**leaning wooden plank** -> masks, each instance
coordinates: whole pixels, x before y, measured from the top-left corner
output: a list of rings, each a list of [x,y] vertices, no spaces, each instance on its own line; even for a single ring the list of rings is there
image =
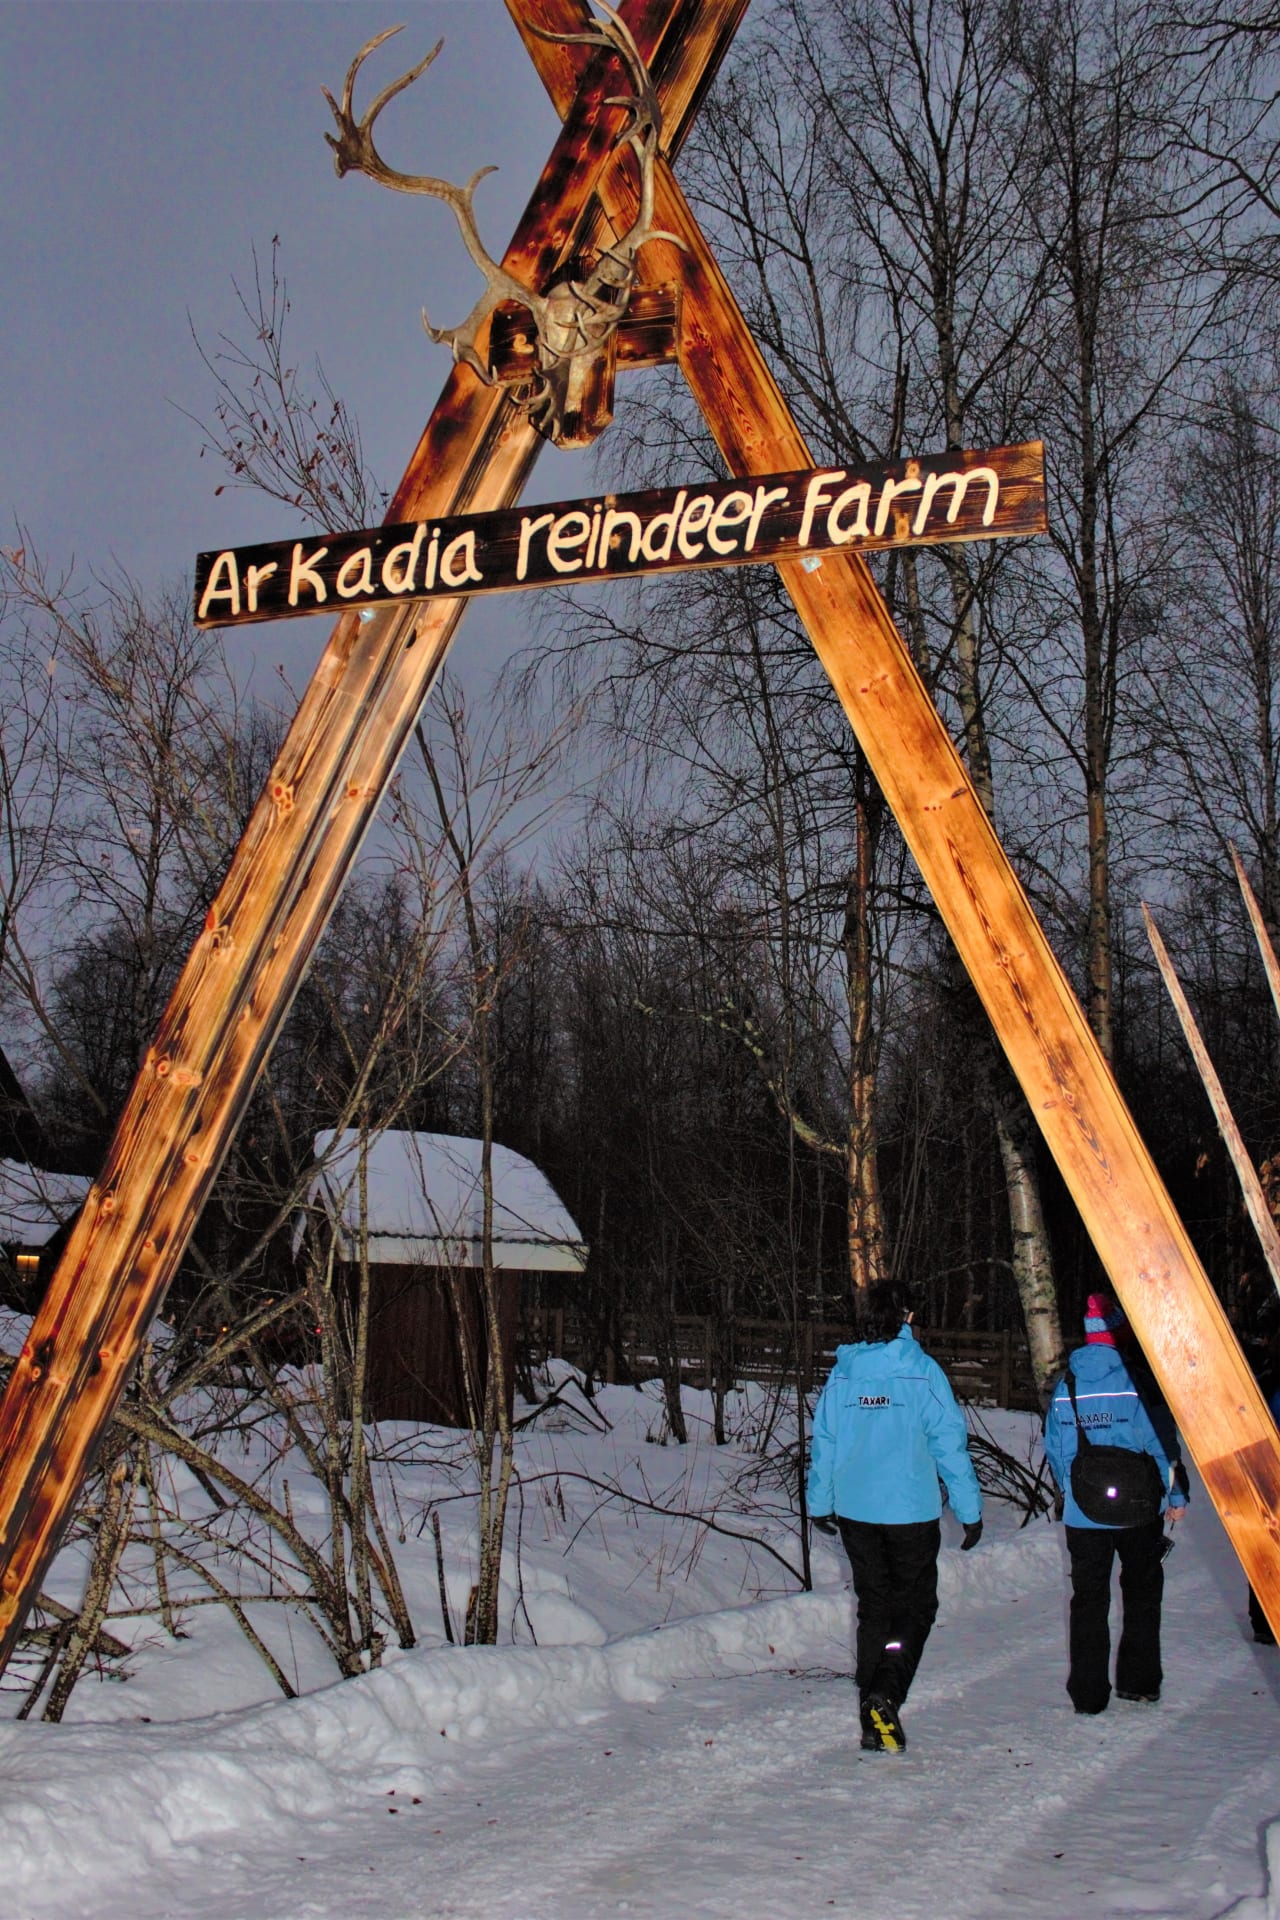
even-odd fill
[[[0,1666],[7,1661],[83,1477],[228,1148],[234,1130],[443,658],[465,603],[455,600],[338,622],[150,1047],[105,1159],[0,1403]],[[485,387],[467,366],[457,366],[388,509],[388,519],[403,520],[504,507],[516,499],[540,444],[503,389]],[[595,231],[597,192],[625,115],[607,101],[617,82],[610,63],[555,50],[561,71],[584,72],[581,89],[502,264],[537,288]],[[679,140],[705,77],[731,40],[746,0],[630,0],[623,12],[651,66],[673,141]]]
[[[1276,1011],[1280,1016],[1280,965],[1260,907],[1237,850],[1232,848],[1232,858],[1242,895],[1251,923],[1267,977]]]
[[[1207,1094],[1244,1195],[1246,1205],[1274,1284],[1280,1291],[1280,1237],[1258,1177],[1180,981],[1148,906],[1142,903],[1142,913],[1154,956]]]
[[[990,1017],[1102,1260],[1184,1433],[1245,1570],[1280,1634],[1280,1439],[1229,1323],[1114,1081],[1112,1073],[865,565],[853,556],[824,558],[815,571],[793,561],[778,568]],[[684,246],[652,245],[645,267],[654,280],[682,279],[679,361],[731,473],[746,476],[813,464],[801,434],[669,169],[658,168],[655,221]],[[528,26],[565,32],[584,17],[575,0],[521,0],[517,20],[559,112],[569,105]],[[630,218],[624,181],[612,174],[602,193],[616,224]]]

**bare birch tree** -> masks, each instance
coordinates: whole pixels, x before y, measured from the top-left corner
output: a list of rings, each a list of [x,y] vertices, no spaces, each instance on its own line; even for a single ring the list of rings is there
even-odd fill
[[[765,107],[766,80],[741,73],[700,127],[701,188],[738,236],[754,319],[763,320],[790,387],[805,393],[830,459],[866,457],[858,417],[888,426],[887,456],[899,452],[904,431],[918,444],[937,435],[950,447],[1021,436],[1017,372],[1037,293],[1016,186],[1029,135],[1008,89],[1009,52],[1004,9],[975,0],[920,12],[906,5],[810,9],[796,1],[783,9],[781,106]],[[984,626],[1001,560],[990,550],[975,564],[968,548],[942,550],[945,610],[921,586],[936,561],[904,556],[891,580],[916,658],[932,685],[955,699],[964,750],[980,797],[994,815],[996,798],[986,690],[994,665],[984,657]],[[1051,1250],[1040,1199],[1034,1127],[1019,1095],[992,1069],[977,1079],[1002,1095],[989,1101],[1004,1164],[1015,1272],[1038,1379],[1054,1377],[1061,1351]],[[877,405],[864,362],[870,345],[882,383]],[[790,182],[820,178],[826,194],[804,197]],[[801,285],[790,263],[800,254],[811,264]],[[855,288],[860,328],[843,317]]]

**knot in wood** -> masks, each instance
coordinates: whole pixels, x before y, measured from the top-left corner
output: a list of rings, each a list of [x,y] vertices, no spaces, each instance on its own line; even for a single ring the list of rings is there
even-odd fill
[[[219,921],[215,909],[211,908],[206,916],[205,929],[209,942],[210,950],[215,953],[228,951],[232,944],[232,935],[229,923]]]
[[[273,783],[271,791],[273,801],[279,813],[284,814],[291,812],[294,804],[294,790],[292,784],[278,781]]]

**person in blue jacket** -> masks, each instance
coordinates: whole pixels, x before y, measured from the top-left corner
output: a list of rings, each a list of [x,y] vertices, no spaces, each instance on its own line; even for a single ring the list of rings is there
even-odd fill
[[[1084,1322],[1086,1343],[1071,1354],[1068,1365],[1074,1377],[1078,1416],[1093,1442],[1152,1454],[1165,1489],[1160,1515],[1140,1526],[1115,1527],[1089,1520],[1072,1497],[1070,1473],[1079,1439],[1065,1374],[1054,1390],[1045,1415],[1044,1450],[1062,1496],[1072,1580],[1067,1691],[1078,1714],[1104,1712],[1111,1696],[1109,1614],[1113,1560],[1119,1558],[1123,1621],[1116,1663],[1115,1690],[1121,1700],[1150,1704],[1158,1700],[1162,1683],[1160,1633],[1165,1543],[1162,1514],[1177,1523],[1187,1509],[1187,1483],[1174,1422],[1139,1354],[1124,1310],[1105,1292],[1089,1295]]]
[[[857,1344],[841,1345],[814,1412],[807,1499],[814,1527],[841,1538],[850,1563],[857,1605],[856,1680],[860,1701],[861,1745],[868,1750],[900,1751],[906,1743],[899,1714],[937,1614],[937,1563],[941,1537],[941,1475],[955,1516],[964,1525],[964,1549],[975,1546],[983,1529],[981,1493],[969,1454],[967,1427],[942,1368],[919,1349],[911,1329],[912,1312],[906,1288],[887,1281],[867,1288],[859,1318]]]

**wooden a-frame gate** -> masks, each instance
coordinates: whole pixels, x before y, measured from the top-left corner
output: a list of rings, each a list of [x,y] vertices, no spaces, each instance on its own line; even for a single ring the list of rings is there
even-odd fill
[[[252,1090],[465,608],[459,597],[340,618],[141,1067],[108,1152],[0,1404],[0,1666],[8,1659],[90,1461],[179,1262]],[[1095,1040],[862,558],[848,550],[778,569],[955,943],[1271,1623],[1280,1633],[1280,1436]],[[732,475],[778,474],[813,462],[671,172],[670,162],[744,13],[746,0],[624,0],[620,10],[653,77],[665,128],[655,182],[654,226],[682,242],[650,241],[645,250],[646,281],[680,287],[674,353]],[[585,0],[506,0],[564,125],[502,264],[531,288],[545,288],[563,263],[627,229],[637,215],[636,171],[615,148],[625,115],[610,98],[618,73],[608,54],[538,36],[581,34],[589,24]],[[503,508],[516,501],[541,443],[508,390],[456,365],[386,515],[393,523]]]

